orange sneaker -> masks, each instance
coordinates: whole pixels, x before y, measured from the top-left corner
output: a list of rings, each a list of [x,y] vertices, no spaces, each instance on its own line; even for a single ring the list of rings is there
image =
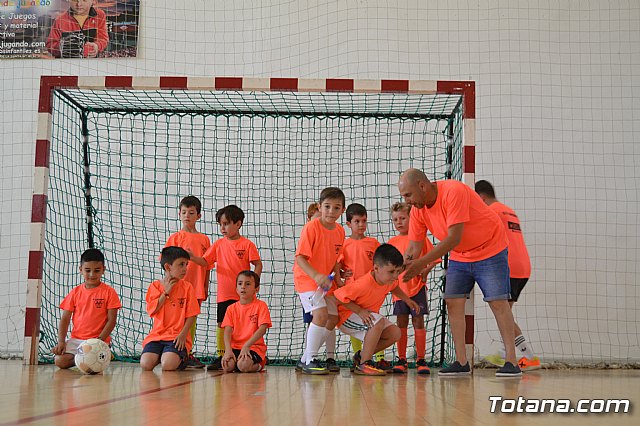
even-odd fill
[[[417,374],[424,375],[428,375],[430,374],[430,370],[424,358],[417,360],[416,364],[417,370]]]
[[[534,356],[535,357],[528,359],[530,358],[523,357],[518,361],[518,365],[522,371],[529,371],[536,370],[541,368],[541,364],[539,358]]]
[[[382,370],[376,368],[374,362],[369,360],[364,363],[359,364],[354,370],[354,374],[372,376],[384,376],[387,374]]]
[[[397,374],[405,374],[407,371],[407,362],[405,358],[400,358],[395,364],[392,371]]]

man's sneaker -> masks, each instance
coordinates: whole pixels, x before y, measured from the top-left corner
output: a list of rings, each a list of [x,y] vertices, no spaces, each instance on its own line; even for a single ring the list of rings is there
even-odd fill
[[[493,365],[500,367],[504,366],[505,362],[505,360],[501,355],[497,354],[492,354],[494,355],[488,355],[483,359]]]
[[[318,360],[314,359],[308,363],[303,364],[301,372],[305,374],[314,375],[325,375],[329,373],[328,369],[322,366]]]
[[[417,374],[424,375],[428,375],[430,374],[430,370],[424,358],[423,358],[421,359],[420,359],[416,362]]]
[[[540,369],[541,367],[540,361],[538,357],[534,356],[533,358],[529,358],[523,357],[518,361],[518,365],[522,371],[528,371]]]
[[[387,374],[384,371],[376,368],[375,363],[370,360],[356,366],[354,370],[354,374],[372,376],[383,376]]]
[[[471,375],[471,371],[468,361],[465,365],[461,365],[457,360],[452,365],[446,368],[441,369],[438,373],[439,376],[466,376]]]
[[[196,369],[200,369],[204,368],[205,365],[196,358],[191,354],[188,354],[185,359],[186,366],[185,368],[189,370]]]
[[[326,362],[325,363],[327,370],[331,373],[338,373],[340,372],[340,368],[337,364],[336,360],[332,358],[327,358]]]
[[[354,372],[355,368],[360,364],[361,364],[361,351],[357,351],[353,356],[352,365],[350,369],[351,372]]]
[[[516,365],[515,366],[510,362],[505,362],[505,365],[496,371],[496,377],[518,377],[522,376],[522,373],[520,368]]]
[[[217,357],[213,362],[212,364],[207,365],[207,370],[210,371],[220,371],[223,369],[222,366],[222,357]]]
[[[405,374],[407,371],[408,365],[407,367],[407,362],[405,358],[400,358],[395,364],[392,369],[393,373],[401,374]]]
[[[381,359],[375,363],[375,367],[380,370],[384,371],[386,373],[392,373],[393,368],[390,362],[384,359]]]

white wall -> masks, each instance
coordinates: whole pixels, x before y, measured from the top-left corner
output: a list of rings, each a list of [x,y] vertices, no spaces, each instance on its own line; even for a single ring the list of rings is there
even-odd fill
[[[40,75],[172,75],[385,78],[475,80],[477,84],[477,176],[494,182],[500,199],[519,212],[534,265],[534,274],[516,313],[536,350],[547,359],[640,361],[638,266],[640,260],[638,199],[640,171],[640,102],[640,4],[634,1],[429,1],[327,1],[217,2],[198,0],[142,2],[139,59],[83,60],[4,60],[0,62],[0,139],[2,148],[0,198],[0,353],[21,352],[22,343],[36,109]],[[486,353],[497,334],[484,306],[478,302],[476,329],[480,351]]]

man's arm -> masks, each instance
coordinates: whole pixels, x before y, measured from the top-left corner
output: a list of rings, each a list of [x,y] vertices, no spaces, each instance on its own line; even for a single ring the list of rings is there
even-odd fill
[[[405,262],[406,270],[403,281],[407,282],[416,276],[432,262],[440,258],[460,244],[462,238],[464,227],[464,223],[459,223],[453,225],[448,228],[448,235],[423,257]],[[424,244],[423,242],[419,244]]]

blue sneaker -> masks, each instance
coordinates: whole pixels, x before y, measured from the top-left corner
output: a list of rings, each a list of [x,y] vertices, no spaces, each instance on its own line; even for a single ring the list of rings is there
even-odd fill
[[[504,366],[500,368],[496,372],[496,377],[518,377],[522,376],[522,372],[519,366],[514,365],[510,362],[505,362]]]
[[[461,365],[457,360],[452,365],[446,368],[441,369],[438,373],[439,376],[467,376],[471,375],[471,371],[468,361],[465,365]]]

